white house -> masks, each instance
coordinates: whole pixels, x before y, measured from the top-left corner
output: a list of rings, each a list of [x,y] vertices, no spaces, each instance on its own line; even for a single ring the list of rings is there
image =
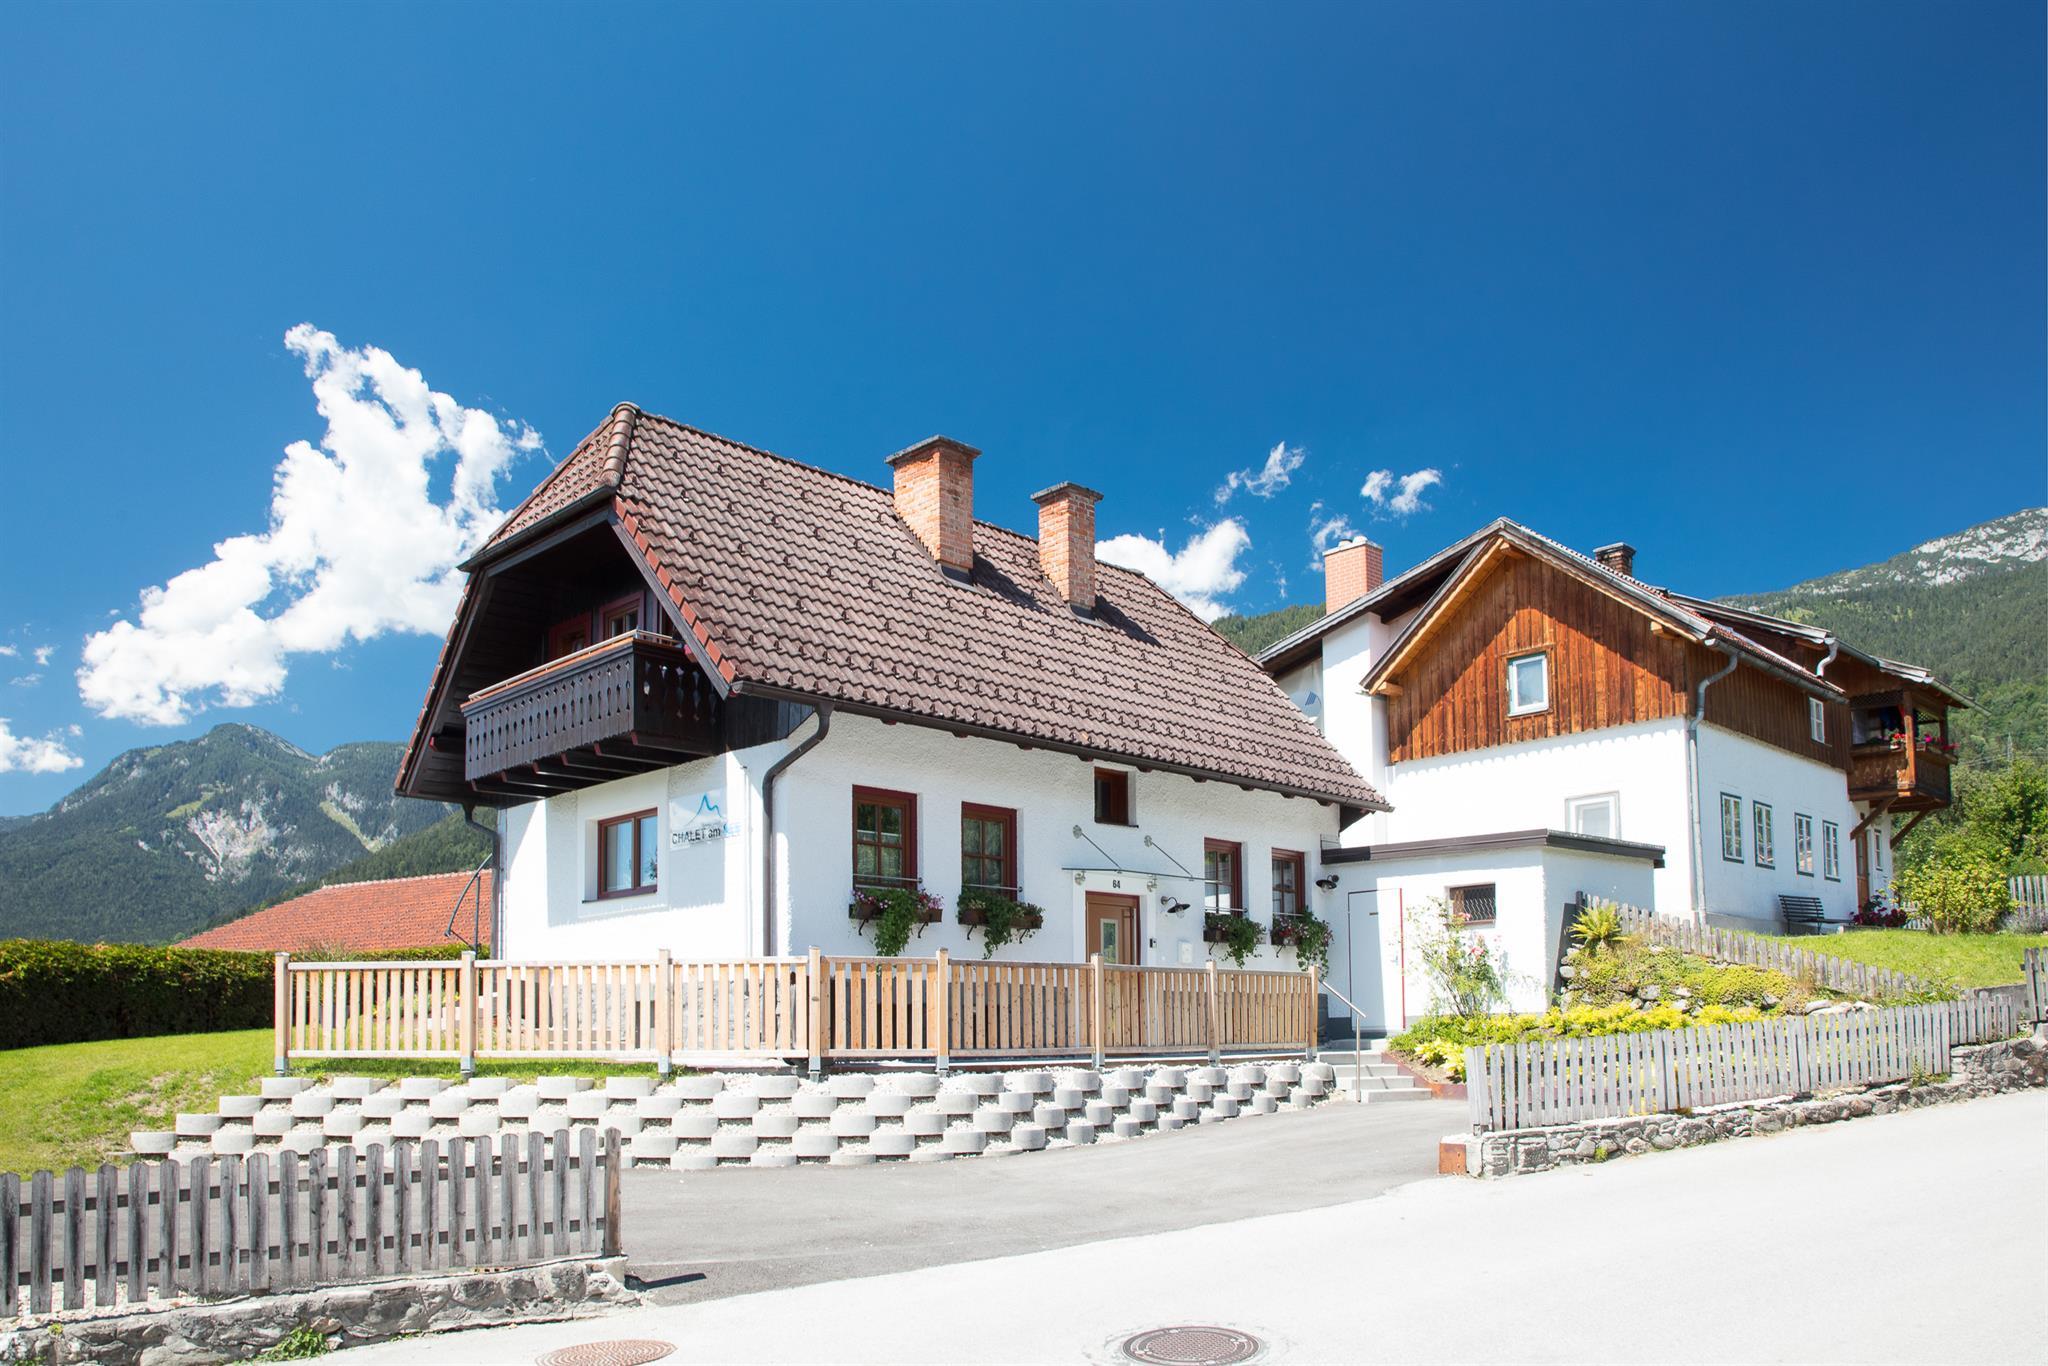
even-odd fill
[[[871,951],[868,927],[851,915],[856,889],[922,888],[944,908],[908,951],[980,955],[979,932],[958,918],[960,894],[976,888],[1040,908],[1043,927],[997,954],[1010,959],[1180,964],[1206,960],[1205,910],[1247,912],[1258,921],[1331,904],[1314,885],[1319,849],[1385,802],[1267,675],[1142,574],[1095,562],[1095,492],[1067,482],[1037,495],[1037,539],[974,518],[974,449],[937,436],[890,457],[894,486],[885,490],[619,406],[479,551],[398,779],[401,793],[497,809],[501,861],[491,942],[504,958],[726,958]],[[1295,966],[1295,951],[1264,946],[1264,966]]]
[[[1790,915],[1842,921],[1888,888],[1895,815],[1947,804],[1946,709],[1963,701],[1922,670],[1860,653],[1823,631],[1654,588],[1633,577],[1634,548],[1617,543],[1586,557],[1502,518],[1393,579],[1382,581],[1380,547],[1359,538],[1325,556],[1326,616],[1264,652],[1261,662],[1390,804],[1353,822],[1321,863],[1338,877],[1335,979],[1377,1028],[1396,1028],[1428,1010],[1429,993],[1408,950],[1415,907],[1439,898],[1464,908],[1502,945],[1517,976],[1516,1006],[1540,1004],[1554,974],[1568,904],[1582,894],[1612,897],[1672,914],[1774,927]]]

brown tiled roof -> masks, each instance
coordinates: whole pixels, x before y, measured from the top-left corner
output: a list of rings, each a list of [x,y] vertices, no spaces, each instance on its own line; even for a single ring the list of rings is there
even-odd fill
[[[321,888],[180,941],[177,947],[278,952],[323,949],[366,951],[434,946],[451,942],[446,933],[456,901],[468,885],[471,873],[459,872],[352,883]],[[486,923],[491,899],[491,872],[478,877]],[[470,928],[469,898],[464,898],[463,932]]]
[[[492,539],[495,546],[538,522],[534,507],[566,508],[617,477],[616,512],[718,671],[740,691],[778,690],[911,719],[1080,749],[1097,756],[1215,775],[1249,785],[1354,805],[1383,807],[1383,801],[1264,672],[1141,573],[1105,564],[1098,567],[1099,608],[1093,620],[1073,613],[1041,572],[1035,540],[980,520],[975,525],[975,563],[970,585],[952,582],[893,510],[892,494],[882,488],[749,447],[643,412],[594,431]],[[623,459],[611,451],[624,425]]]

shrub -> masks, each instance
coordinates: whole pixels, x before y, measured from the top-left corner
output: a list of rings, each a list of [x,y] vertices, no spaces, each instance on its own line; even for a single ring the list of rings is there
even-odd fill
[[[1298,967],[1305,971],[1312,966],[1327,974],[1329,948],[1332,932],[1330,925],[1307,910],[1293,914],[1274,917],[1272,939],[1276,946],[1285,946],[1294,948]]]
[[[1241,968],[1255,951],[1260,941],[1262,925],[1241,912],[1207,912],[1205,916],[1205,930],[1213,942],[1219,945],[1236,966]]]
[[[1898,873],[1897,888],[1901,900],[1911,905],[1934,933],[1979,933],[1993,931],[2010,906],[2010,892],[2002,863],[1979,842],[1963,836],[1944,839],[1925,860]]]
[[[921,933],[923,924],[938,920],[943,909],[936,898],[919,886],[886,888],[863,888],[856,891],[854,906],[864,924],[872,930],[877,955],[887,957],[900,956],[914,932]]]
[[[1623,936],[1623,928],[1618,908],[1611,902],[1596,902],[1585,909],[1578,915],[1571,929],[1571,937],[1583,948],[1592,948],[1612,943]]]
[[[1672,1005],[1686,1000],[1701,1006],[1712,1005],[1797,1008],[1813,997],[1813,988],[1795,978],[1763,967],[1719,963],[1677,950],[1647,946],[1638,936],[1624,935],[1598,948],[1573,950],[1567,960],[1569,988],[1564,1004],[1599,1006],[1632,1002],[1651,987],[1659,1001]]]
[[[1691,1014],[1671,1004],[1640,1008],[1626,1002],[1608,1005],[1555,1008],[1541,1014],[1497,1015],[1478,1017],[1435,1015],[1423,1019],[1389,1041],[1391,1048],[1445,1072],[1454,1080],[1464,1079],[1464,1051],[1467,1047],[1502,1045],[1549,1039],[1594,1037],[1742,1022],[1764,1018],[1767,1013],[1754,1007],[1706,1006]]]
[[[270,954],[16,939],[0,942],[0,1048],[262,1027],[271,1024],[273,960]]]
[[[1043,912],[1040,907],[984,890],[971,890],[962,892],[958,900],[958,908],[964,918],[970,913],[978,913],[983,937],[983,958],[990,959],[996,949],[1013,940],[1020,941],[1034,933],[1043,924]]]
[[[1461,1017],[1485,1016],[1505,1002],[1508,978],[1505,958],[1497,946],[1470,928],[1467,918],[1441,897],[1421,902],[1410,918],[1414,950],[1433,993],[1433,1005]]]

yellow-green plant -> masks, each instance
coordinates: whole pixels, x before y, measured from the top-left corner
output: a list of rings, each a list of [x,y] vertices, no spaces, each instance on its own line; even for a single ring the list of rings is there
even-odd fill
[[[1572,938],[1583,948],[1592,949],[1620,940],[1624,932],[1619,910],[1613,902],[1594,902],[1579,913],[1571,929]]]

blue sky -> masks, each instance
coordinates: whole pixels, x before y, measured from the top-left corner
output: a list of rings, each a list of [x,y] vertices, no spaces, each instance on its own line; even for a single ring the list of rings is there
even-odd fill
[[[1706,594],[1779,587],[2044,499],[2043,16],[2035,4],[1124,6],[9,6],[0,16],[0,421],[10,509],[0,553],[1,813],[42,808],[121,750],[244,718],[314,750],[410,727],[438,644],[418,608],[319,621],[329,554],[384,563],[315,497],[256,547],[270,590],[236,600],[225,569],[186,584],[233,599],[273,672],[223,684],[221,651],[140,616],[143,593],[214,561],[216,542],[264,536],[286,447],[325,437],[296,324],[330,334],[329,375],[379,347],[459,406],[498,420],[503,446],[467,456],[507,509],[619,399],[877,481],[883,455],[935,430],[977,443],[980,515],[1029,528],[1032,490],[1071,476],[1102,489],[1101,534],[1157,538],[1190,597],[1251,612],[1318,595],[1311,535],[1337,518],[1384,543],[1392,571],[1504,512],[1579,546],[1631,539],[1644,576]],[[187,680],[149,725],[134,694],[138,661]],[[448,509],[456,453],[420,456],[433,479],[413,510]],[[96,681],[78,678],[87,640],[125,623]],[[1234,471],[1261,472],[1276,444],[1288,477],[1216,494]]]

